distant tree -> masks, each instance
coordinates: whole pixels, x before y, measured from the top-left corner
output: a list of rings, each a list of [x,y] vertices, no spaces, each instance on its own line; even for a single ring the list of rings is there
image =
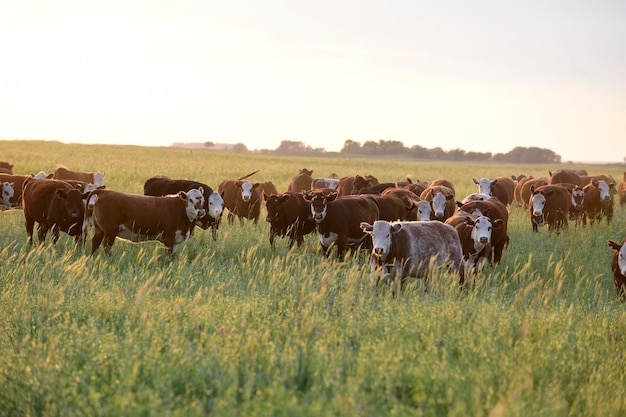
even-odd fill
[[[441,147],[437,147],[435,148],[429,149],[429,157],[430,159],[441,160],[445,160],[446,156],[446,154]]]
[[[349,139],[344,142],[344,146],[343,147],[340,151],[342,153],[357,154],[361,152],[361,147],[360,143]]]
[[[208,142],[204,142],[203,146],[209,148],[211,148],[215,146],[214,142],[210,141],[206,141]]]
[[[245,144],[241,143],[237,143],[232,146],[231,150],[238,153],[244,153],[248,152],[248,149]]]
[[[458,148],[457,149],[451,150],[447,152],[446,158],[447,160],[456,161],[463,161],[466,154],[466,151]]]
[[[409,155],[410,155],[415,158],[419,158],[426,159],[430,157],[429,150],[426,148],[422,146],[418,145],[413,145],[408,151]]]
[[[369,155],[375,155],[379,153],[379,145],[377,142],[373,141],[365,141],[362,147],[362,153]]]
[[[393,155],[402,154],[406,152],[407,150],[402,142],[398,141],[386,140],[379,140],[378,145],[378,149],[379,153],[389,155]]]

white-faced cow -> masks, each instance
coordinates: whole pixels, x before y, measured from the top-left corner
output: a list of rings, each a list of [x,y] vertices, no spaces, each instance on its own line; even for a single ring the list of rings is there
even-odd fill
[[[538,227],[546,225],[550,231],[554,231],[558,234],[568,223],[568,215],[571,205],[571,196],[567,188],[559,185],[546,185],[537,188],[531,187],[532,196],[529,202],[530,212],[530,216],[533,232],[538,232]]]
[[[504,219],[499,219],[492,221],[489,217],[481,215],[475,216],[470,214],[460,213],[448,218],[445,223],[451,225],[458,233],[462,248],[465,265],[465,271],[474,271],[481,268],[483,262],[487,262],[491,263],[493,261],[492,250],[492,231],[499,229],[504,225]]]
[[[619,244],[611,240],[608,241],[608,246],[614,250],[611,269],[612,269],[614,282],[618,296],[621,302],[626,301],[626,238],[619,243]]]
[[[440,185],[433,185],[435,186],[430,186],[424,190],[420,196],[420,200],[424,200],[430,202],[432,209],[431,220],[437,220],[443,222],[454,214],[456,207],[454,197],[454,192],[449,187]]]
[[[508,205],[513,201],[514,185],[513,180],[507,177],[493,178],[495,179],[483,178],[478,180],[474,178],[473,182],[478,185],[478,193],[489,196],[493,196],[497,198],[506,205]]]
[[[316,224],[310,217],[310,204],[304,200],[303,193],[290,192],[286,192],[281,194],[263,195],[266,205],[267,214],[266,221],[270,224],[269,237],[269,241],[272,248],[274,247],[274,241],[276,237],[289,237],[289,248],[293,247],[294,241],[299,248],[304,241],[304,235],[311,233],[315,230]]]
[[[179,179],[174,179],[161,175],[150,177],[144,184],[144,195],[155,196],[163,196],[193,189],[198,189],[202,188],[204,200],[204,208],[206,215],[197,220],[196,225],[205,230],[211,227],[212,237],[216,241],[218,231],[224,208],[224,201],[221,194],[213,190],[210,186],[193,180]]]
[[[218,187],[218,193],[223,196],[224,206],[228,211],[227,219],[230,224],[234,221],[234,216],[238,217],[242,226],[244,219],[252,220],[257,225],[260,214],[261,204],[261,195],[259,189],[259,183],[252,183],[248,181],[236,180],[223,180]]]
[[[53,177],[54,179],[63,180],[75,180],[82,181],[86,183],[91,183],[97,188],[102,187],[105,175],[105,172],[89,172],[73,171],[60,164],[54,172]]]
[[[14,188],[15,184],[14,182],[0,182],[0,205],[9,208],[15,206],[15,199],[14,201],[15,192]]]
[[[102,243],[105,254],[110,255],[116,236],[133,242],[156,241],[162,242],[171,256],[175,253],[179,244],[189,237],[197,219],[205,215],[203,189],[192,189],[187,192],[181,191],[176,194],[160,197],[130,194],[102,189],[91,191],[87,199],[87,205],[93,209],[88,211],[85,220],[85,224],[91,222],[94,228],[91,251],[92,256]]]
[[[501,260],[504,249],[509,246],[508,225],[509,214],[505,205],[495,198],[490,200],[478,201],[470,201],[460,206],[457,214],[470,214],[476,216],[487,216],[493,224],[498,223],[498,220],[502,220],[502,225],[497,228],[492,228],[491,245],[494,264],[499,264]]]
[[[29,244],[33,243],[34,223],[38,222],[38,236],[40,244],[44,244],[48,231],[52,229],[53,243],[57,242],[59,238],[59,232],[62,231],[75,238],[76,242],[80,244],[82,232],[82,225],[85,209],[82,195],[80,191],[63,181],[48,179],[35,179],[30,177],[25,180],[22,196],[22,205]]]
[[[323,191],[314,190],[304,193],[304,199],[309,203],[312,217],[315,222],[319,240],[325,256],[328,257],[331,246],[336,243],[338,259],[342,259],[348,246],[362,246],[369,236],[360,229],[360,222],[368,222],[372,223],[378,219],[379,215],[378,207],[373,199],[362,196],[349,196],[338,198],[336,191],[326,195]]]
[[[407,277],[423,278],[426,282],[433,267],[445,266],[460,274],[460,285],[464,283],[464,272],[462,262],[462,251],[459,237],[455,229],[449,225],[438,221],[390,222],[380,220],[371,224],[367,222],[361,222],[361,229],[372,236],[372,250],[370,258],[370,281],[372,285],[376,285],[380,282],[387,284],[392,284],[392,294],[397,295]]]

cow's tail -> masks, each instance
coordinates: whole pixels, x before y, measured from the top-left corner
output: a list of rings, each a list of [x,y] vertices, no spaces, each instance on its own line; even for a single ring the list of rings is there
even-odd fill
[[[259,172],[259,170],[255,170],[257,171],[254,171],[244,176],[239,178],[238,181],[240,181],[246,179],[250,177],[258,172]]]

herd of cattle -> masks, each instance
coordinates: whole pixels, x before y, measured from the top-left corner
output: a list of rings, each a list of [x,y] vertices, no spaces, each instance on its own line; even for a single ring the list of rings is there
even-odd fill
[[[526,207],[534,233],[544,226],[558,234],[570,221],[584,225],[613,220],[614,195],[619,195],[620,206],[626,205],[626,171],[618,185],[612,177],[604,175],[589,176],[585,171],[559,170],[544,178],[524,176],[473,179],[478,191],[459,199],[452,181],[441,179],[425,182],[400,181],[382,182],[370,175],[339,178],[313,178],[313,171],[302,168],[289,184],[287,191],[279,193],[272,182],[253,182],[248,179],[257,171],[235,180],[223,180],[215,191],[209,185],[191,180],[174,179],[160,175],[146,179],[143,196],[105,189],[103,172],[79,172],[60,166],[51,174],[15,175],[11,164],[0,161],[1,206],[22,208],[29,242],[33,242],[34,223],[38,223],[38,239],[42,244],[50,230],[56,243],[62,230],[82,244],[92,227],[91,255],[101,246],[109,256],[116,237],[134,241],[159,240],[170,254],[174,254],[178,245],[191,235],[195,226],[211,230],[213,239],[217,239],[222,215],[226,211],[228,222],[252,220],[256,225],[264,202],[270,227],[269,242],[273,248],[277,237],[289,238],[289,247],[302,245],[305,235],[316,232],[324,254],[327,258],[335,246],[339,259],[350,249],[363,248],[370,250],[371,280],[373,284],[383,282],[391,284],[394,295],[400,290],[406,277],[426,277],[433,267],[445,267],[458,275],[461,287],[467,276],[486,262],[498,265],[509,242],[508,224],[510,205]],[[626,238],[619,243],[610,240],[608,244],[614,251],[612,267],[616,289],[621,300],[626,299]]]

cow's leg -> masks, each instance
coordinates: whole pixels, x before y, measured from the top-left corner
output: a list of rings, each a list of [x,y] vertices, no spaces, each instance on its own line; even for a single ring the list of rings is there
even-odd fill
[[[28,236],[28,242],[31,246],[33,243],[34,223],[35,223],[33,219],[29,216],[25,215],[25,225]]]
[[[56,224],[54,224],[51,232],[52,234],[53,244],[56,244],[58,240],[60,235],[60,231],[58,225]]]
[[[217,239],[218,223],[214,223],[211,227],[211,231],[213,240],[216,241]]]
[[[498,244],[494,246],[493,250],[493,254],[494,258],[493,260],[494,264],[499,264],[501,260],[502,255],[504,248],[504,242],[499,242]]]
[[[117,234],[106,234],[105,232],[103,242],[103,248],[106,255],[111,256],[112,254],[112,247],[115,241],[116,235]]]
[[[393,274],[392,289],[392,294],[395,298],[398,295],[402,287],[403,265],[401,262],[396,262],[394,266]]]
[[[48,231],[47,225],[43,224],[44,223],[39,223],[38,226],[38,230],[37,228],[38,234],[39,244],[42,245],[45,243],[46,236]]]
[[[92,238],[91,253],[92,256],[94,253],[100,246],[104,237],[104,233],[103,230],[96,226],[94,228],[94,234]]]

